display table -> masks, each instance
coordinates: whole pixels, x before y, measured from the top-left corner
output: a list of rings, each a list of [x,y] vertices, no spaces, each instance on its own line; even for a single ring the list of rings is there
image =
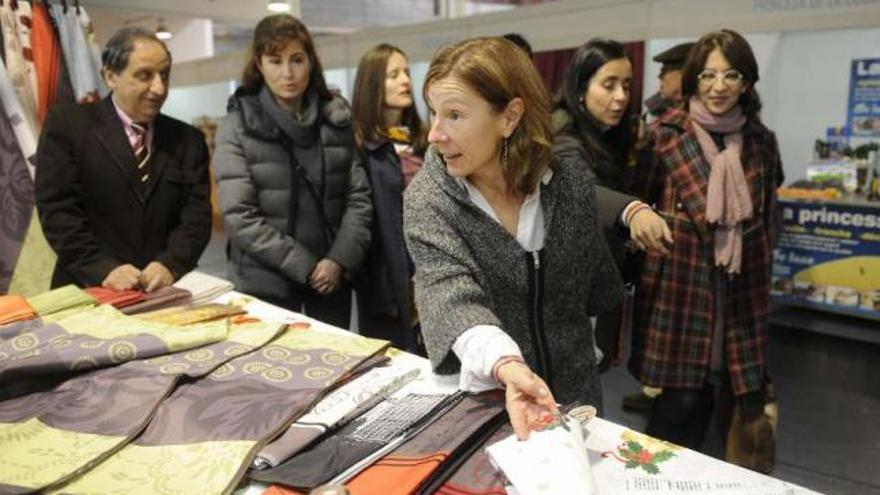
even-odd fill
[[[751,471],[690,450],[659,441],[606,420],[593,418],[588,425],[589,434],[587,448],[598,494],[667,495],[723,494],[728,495],[807,495],[816,492]],[[419,362],[422,370],[420,377],[399,391],[400,395],[413,392],[448,392],[457,389],[458,375],[439,376],[433,373],[427,360],[410,354],[402,353],[392,361],[392,365]],[[303,321],[303,316],[237,293],[228,293],[215,302],[243,304],[248,312],[262,319],[276,321]],[[236,495],[258,495],[268,488],[265,484],[251,483],[237,491]],[[313,328],[325,331],[345,333],[346,331],[317,322]],[[644,451],[635,464],[625,457],[634,448]],[[548,456],[547,463],[554,461]]]
[[[776,303],[804,307],[880,321],[880,203],[856,199],[846,199],[819,201],[780,199],[783,227],[774,253],[772,294]]]
[[[458,376],[433,374],[428,360],[387,347],[387,342],[366,338],[232,291],[212,298],[210,306],[181,306],[130,317],[73,287],[51,291],[49,299],[31,298],[39,316],[0,327],[0,376],[19,388],[0,402],[0,493],[127,493],[131,495],[161,493],[261,493],[266,486],[242,483],[254,461],[269,443],[282,443],[292,430],[294,438],[308,438],[271,465],[306,462],[299,473],[317,480],[299,484],[300,478],[253,475],[261,479],[311,487],[336,479],[350,483],[351,494],[411,494],[426,483],[445,490],[446,483],[469,487],[497,487],[496,494],[505,483],[483,452],[484,447],[500,441],[512,446],[518,462],[523,451],[530,455],[528,466],[554,463],[563,446],[582,460],[572,472],[595,480],[589,493],[677,494],[714,493],[762,495],[807,494],[812,492],[655,439],[600,419],[589,420],[585,436],[576,422],[577,447],[557,438],[540,448],[546,429],[524,443],[511,438],[500,391],[465,396],[457,392]],[[348,444],[324,440],[312,449],[309,444],[330,429],[333,436],[353,426],[358,430],[370,416],[362,437],[347,436]],[[380,402],[386,395],[363,381],[375,371],[394,377],[402,388],[385,385],[393,400]],[[207,316],[207,320],[185,326],[156,319],[185,314]],[[413,396],[458,400],[448,409],[433,401],[423,414]],[[235,322],[212,318],[210,309],[235,308]],[[334,466],[338,446],[354,463]],[[550,469],[528,471],[543,482],[552,476]],[[407,404],[393,414],[383,407],[397,402]],[[447,466],[452,477],[431,477]],[[394,431],[394,424],[409,418],[415,421]],[[323,425],[327,427],[311,436],[305,431]],[[329,420],[343,410],[347,411],[337,423]],[[371,439],[379,450],[366,450]]]

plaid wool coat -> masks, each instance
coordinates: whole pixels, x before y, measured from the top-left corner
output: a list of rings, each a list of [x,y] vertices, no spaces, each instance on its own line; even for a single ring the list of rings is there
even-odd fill
[[[636,194],[655,206],[668,222],[675,239],[670,255],[665,257],[649,253],[646,258],[636,298],[633,319],[633,351],[629,366],[634,375],[645,385],[672,388],[697,388],[705,385],[710,369],[713,331],[716,315],[713,228],[706,220],[707,189],[710,167],[693,131],[693,125],[686,110],[672,110],[652,125],[642,157],[631,178],[631,187]],[[723,277],[724,357],[734,393],[740,395],[761,389],[765,373],[765,345],[767,328],[772,250],[776,227],[776,188],[783,179],[777,143],[774,134],[756,120],[750,119],[743,128],[743,170],[753,202],[753,217],[743,224],[742,272],[732,278]]]

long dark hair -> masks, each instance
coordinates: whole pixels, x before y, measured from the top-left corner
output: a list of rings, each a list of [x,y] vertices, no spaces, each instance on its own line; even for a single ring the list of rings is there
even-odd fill
[[[759,113],[762,106],[759,95],[755,89],[755,85],[759,79],[759,72],[758,65],[750,45],[740,34],[732,30],[724,29],[706,34],[699,39],[691,50],[685,62],[682,73],[682,94],[686,105],[691,96],[697,95],[699,85],[697,77],[704,69],[708,57],[716,48],[720,50],[732,68],[740,72],[743,76],[743,80],[748,86],[746,90],[740,97],[738,102],[743,112],[750,120],[759,121]]]
[[[329,100],[333,98],[333,94],[328,90],[320,60],[317,55],[312,38],[304,24],[293,16],[286,14],[277,14],[263,18],[256,26],[253,40],[248,52],[249,57],[243,73],[241,87],[248,92],[257,92],[265,83],[264,79],[258,68],[261,55],[281,52],[291,41],[297,41],[301,43],[309,59],[311,68],[309,82],[309,90],[314,88],[321,100]]]
[[[586,150],[593,163],[589,164],[594,167],[602,180],[622,177],[628,156],[634,143],[632,105],[627,105],[627,110],[617,125],[603,133],[601,123],[589,113],[583,99],[590,80],[600,68],[610,61],[629,58],[621,42],[603,38],[593,38],[577,49],[573,55],[566,70],[562,86],[555,99],[555,108],[562,108],[571,116],[575,130],[584,141]]]
[[[383,43],[372,48],[365,53],[360,60],[355,81],[352,103],[353,128],[357,142],[361,145],[366,141],[374,141],[380,139],[391,123],[384,121],[385,93],[385,84],[388,61],[393,54],[397,53],[405,57],[405,53],[398,47]],[[418,113],[414,99],[411,105],[402,112],[402,124],[409,129],[412,139],[413,151],[421,156],[427,147],[427,130]]]

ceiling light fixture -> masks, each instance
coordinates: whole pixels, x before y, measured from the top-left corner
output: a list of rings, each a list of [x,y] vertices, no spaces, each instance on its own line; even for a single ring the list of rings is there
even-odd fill
[[[272,12],[281,13],[285,13],[291,11],[291,6],[289,2],[285,0],[269,0],[267,5],[267,9]]]
[[[167,40],[172,39],[173,35],[167,28],[164,24],[163,19],[159,17],[158,24],[155,34],[158,39],[163,40]]]

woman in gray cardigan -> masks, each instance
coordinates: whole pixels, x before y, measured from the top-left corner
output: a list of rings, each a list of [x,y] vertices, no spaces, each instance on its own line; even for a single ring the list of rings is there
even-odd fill
[[[500,38],[482,38],[463,42],[439,51],[427,72],[424,92],[433,116],[425,165],[405,192],[404,218],[407,241],[415,266],[415,295],[429,357],[437,373],[460,373],[460,387],[473,391],[505,386],[510,419],[519,438],[527,438],[530,425],[539,423],[542,416],[555,412],[555,400],[601,405],[601,391],[589,317],[618,303],[622,283],[597,222],[595,185],[582,167],[553,162],[551,151],[550,100],[529,58],[513,44]]]
[[[241,88],[230,99],[229,114],[220,124],[216,144],[215,167],[228,240],[229,276],[239,290],[343,328],[348,328],[351,309],[350,278],[364,260],[369,247],[372,210],[369,186],[355,150],[348,103],[327,89],[321,65],[306,27],[292,16],[281,14],[264,18],[256,27],[250,60],[244,72]]]

